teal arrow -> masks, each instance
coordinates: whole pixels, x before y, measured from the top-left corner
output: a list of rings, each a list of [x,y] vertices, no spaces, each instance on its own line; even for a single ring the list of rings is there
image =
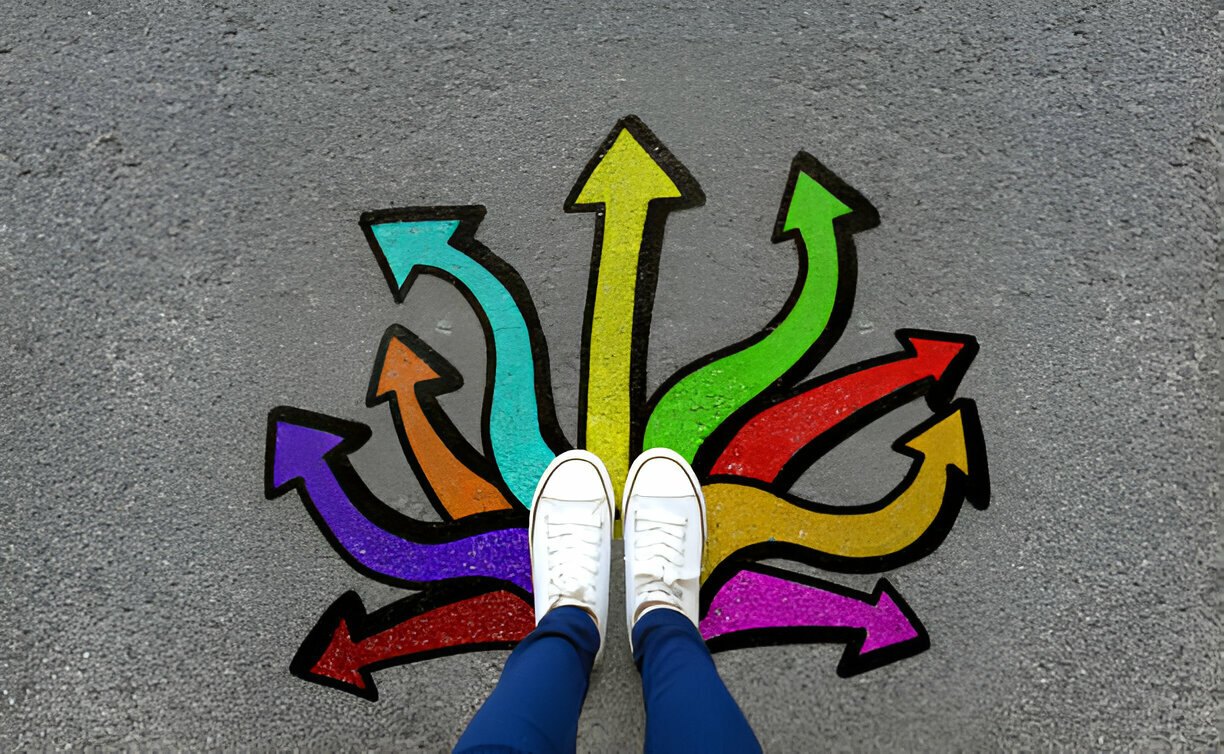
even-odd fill
[[[658,390],[644,433],[643,448],[668,447],[692,462],[705,440],[734,413],[774,383],[801,376],[828,350],[815,348],[840,308],[843,322],[852,302],[854,287],[854,260],[849,233],[878,225],[878,215],[865,199],[807,154],[800,152],[794,160],[772,240],[777,243],[793,239],[800,254],[799,278],[782,312],[762,331],[686,367]],[[830,345],[840,333],[840,328],[832,328],[824,342]]]
[[[509,265],[474,239],[475,230],[484,215],[483,206],[412,208],[363,214],[361,223],[396,300],[402,302],[418,272],[438,275],[453,282],[468,300],[482,321],[486,336],[488,365],[482,423],[485,452],[494,460],[509,490],[525,506],[530,506],[536,484],[551,459],[569,446],[556,423],[549,377],[547,350],[536,312],[523,281]]]

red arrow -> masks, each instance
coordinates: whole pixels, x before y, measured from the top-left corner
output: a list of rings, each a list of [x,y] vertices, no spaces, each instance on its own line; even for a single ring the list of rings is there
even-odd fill
[[[372,701],[379,697],[371,673],[379,669],[454,653],[511,647],[535,628],[534,609],[524,599],[506,590],[462,595],[434,590],[406,598],[368,615],[356,592],[346,592],[326,611],[303,643],[291,665],[291,672],[301,678],[340,689]]]
[[[771,482],[795,481],[783,472],[789,464],[799,472],[836,443],[813,444],[835,428],[852,431],[904,402],[937,389],[950,397],[976,352],[977,344],[971,336],[903,329],[895,333],[905,351],[860,363],[799,385],[748,421],[734,436],[711,467],[711,475],[732,475]],[[803,464],[795,463],[797,455],[802,453]]]

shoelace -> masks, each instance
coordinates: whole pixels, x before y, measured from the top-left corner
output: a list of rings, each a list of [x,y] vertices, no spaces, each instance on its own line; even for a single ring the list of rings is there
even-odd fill
[[[637,602],[638,606],[648,601],[659,601],[679,606],[681,600],[681,591],[678,583],[683,577],[685,527],[688,523],[685,517],[660,511],[649,514],[639,513],[635,519],[635,565]]]
[[[593,519],[591,511],[582,509],[576,510],[563,506],[547,514],[548,534],[547,538],[549,558],[551,564],[548,591],[550,601],[554,603],[561,598],[573,599],[584,604],[594,604],[597,592],[597,578],[602,528],[598,519]]]

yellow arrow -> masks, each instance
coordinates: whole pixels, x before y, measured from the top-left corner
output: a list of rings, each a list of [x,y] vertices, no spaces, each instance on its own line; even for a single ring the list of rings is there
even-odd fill
[[[620,119],[577,181],[564,207],[569,212],[598,211],[599,223],[596,230],[585,319],[579,415],[579,444],[602,458],[618,488],[627,474],[631,455],[638,450],[644,422],[646,346],[664,224],[668,210],[699,205],[705,198],[689,173],[634,115]]]
[[[962,400],[898,441],[894,448],[918,459],[906,480],[880,502],[861,507],[836,507],[789,500],[763,488],[732,483],[715,483],[704,487],[709,526],[703,562],[703,579],[728,556],[743,548],[762,543],[782,543],[807,548],[834,571],[882,570],[918,558],[936,548],[953,524],[963,498],[984,506],[984,467],[979,428],[972,402]],[[969,482],[950,486],[954,469]],[[928,547],[913,551],[922,539]],[[761,553],[762,558],[779,556]]]

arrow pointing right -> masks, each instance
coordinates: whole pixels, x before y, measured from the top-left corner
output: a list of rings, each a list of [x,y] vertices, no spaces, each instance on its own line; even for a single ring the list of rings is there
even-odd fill
[[[969,335],[903,329],[896,334],[906,351],[861,363],[796,386],[740,428],[711,467],[711,475],[734,475],[777,484],[785,490],[796,477],[834,443],[821,441],[819,448],[812,445],[838,427],[834,441],[915,396],[937,389],[940,397],[951,395],[977,351],[977,342]]]
[[[960,398],[896,441],[894,450],[915,459],[908,476],[884,498],[864,506],[827,505],[778,492],[769,485],[749,480],[738,483],[717,481],[703,486],[709,525],[703,557],[703,575],[729,569],[732,561],[784,556],[832,570],[865,573],[885,570],[917,560],[936,549],[953,526],[963,500],[984,509],[989,498],[988,473],[975,403]]]
[[[738,572],[719,589],[700,625],[701,632],[713,651],[772,643],[791,643],[799,640],[841,642],[848,644],[836,671],[841,677],[848,677],[921,652],[929,648],[929,636],[916,615],[886,579],[879,579],[872,594],[854,591],[833,583],[755,564]]]

